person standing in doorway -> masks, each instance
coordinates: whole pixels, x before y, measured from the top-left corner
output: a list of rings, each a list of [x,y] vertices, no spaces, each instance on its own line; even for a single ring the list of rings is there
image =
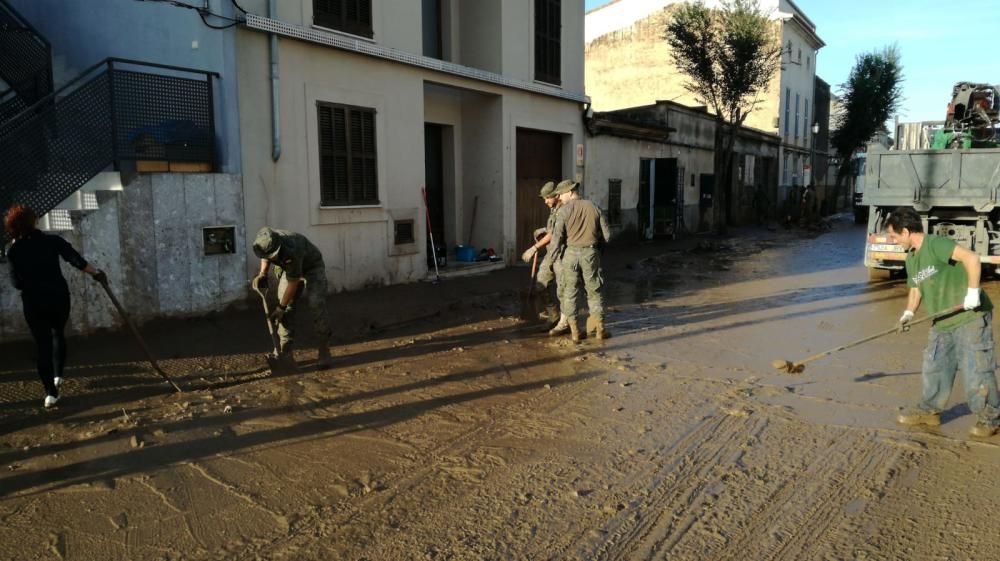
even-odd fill
[[[303,235],[293,232],[275,229],[265,226],[258,231],[253,246],[254,253],[261,261],[258,275],[251,281],[254,289],[262,293],[266,292],[268,271],[271,265],[275,265],[275,275],[279,279],[278,294],[278,304],[271,314],[270,320],[277,324],[281,353],[291,353],[295,336],[294,315],[299,306],[307,308],[312,316],[315,334],[318,339],[318,365],[328,367],[332,362],[329,346],[332,335],[326,307],[327,281],[324,262],[320,250]]]
[[[58,236],[44,233],[36,228],[37,217],[29,207],[17,203],[5,213],[4,229],[12,241],[6,252],[10,265],[10,271],[14,287],[21,292],[23,313],[36,346],[38,374],[45,390],[44,408],[54,407],[59,399],[59,387],[62,383],[67,353],[65,334],[65,327],[69,318],[71,303],[69,289],[59,264],[60,258],[75,268],[92,276],[96,282],[104,283],[107,279],[105,273],[89,264],[66,240]]]
[[[901,207],[894,210],[887,220],[887,231],[893,242],[902,246],[908,253],[905,263],[908,278],[909,294],[906,308],[899,320],[901,328],[912,320],[922,302],[929,314],[937,314],[960,304],[964,310],[935,321],[929,331],[928,343],[923,354],[922,377],[922,399],[913,407],[906,409],[898,415],[897,422],[906,425],[941,425],[940,414],[947,405],[956,374],[962,374],[968,405],[978,420],[969,433],[976,437],[988,437],[995,433],[1000,422],[1000,402],[995,374],[995,347],[992,325],[992,302],[980,288],[981,265],[979,256],[946,237],[925,234],[921,216],[913,208]]]
[[[581,278],[586,290],[589,313],[588,325],[592,326],[598,339],[606,339],[609,335],[604,326],[603,275],[601,265],[601,255],[604,247],[611,239],[610,228],[599,207],[592,202],[579,196],[577,181],[565,180],[555,188],[562,204],[558,213],[551,246],[562,252],[561,283],[565,284],[561,306],[574,342],[580,341],[587,333],[581,335],[577,321],[577,300]],[[557,330],[557,326],[549,333],[556,335],[566,332]]]
[[[548,321],[555,322],[559,315],[557,304],[560,295],[558,273],[556,267],[558,260],[554,249],[550,244],[559,206],[559,198],[555,193],[555,183],[550,181],[544,184],[540,192],[540,196],[550,211],[546,226],[538,229],[532,234],[536,242],[522,254],[522,260],[526,263],[530,263],[538,251],[545,249],[545,254],[540,264],[536,275],[534,291],[543,316]],[[556,298],[554,301],[552,294],[552,286],[555,285]]]

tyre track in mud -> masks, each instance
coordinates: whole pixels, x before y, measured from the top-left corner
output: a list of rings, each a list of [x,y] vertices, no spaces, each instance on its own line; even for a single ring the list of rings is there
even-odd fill
[[[653,468],[634,473],[630,493],[639,503],[613,519],[602,529],[607,532],[606,541],[592,551],[578,549],[576,558],[610,560],[669,559],[766,560],[820,558],[822,553],[852,540],[850,529],[845,529],[852,500],[870,508],[890,489],[901,470],[912,464],[919,453],[879,442],[874,432],[851,429],[828,430],[778,416],[754,413],[747,418],[721,413],[705,419],[667,450],[667,456]],[[831,443],[820,456],[808,457],[802,453],[815,430],[821,430]],[[761,463],[756,455],[779,457],[784,467]],[[772,448],[777,445],[793,452],[784,454]],[[657,484],[643,488],[642,479]]]
[[[739,454],[738,447],[743,431],[737,429],[747,421],[739,421],[723,414],[715,414],[706,417],[674,444],[665,449],[666,457],[647,470],[634,474],[633,478],[639,485],[631,491],[634,495],[643,496],[638,505],[623,516],[616,517],[605,529],[607,536],[606,540],[593,554],[593,559],[612,561],[628,559],[653,535],[663,517],[672,513],[671,505],[682,501],[690,505],[695,495],[704,489],[703,483],[717,466],[720,459],[731,454]],[[673,524],[669,520],[660,535],[671,536]],[[713,440],[712,434],[724,434],[725,439]],[[643,486],[642,481],[656,482],[651,488]],[[703,482],[692,487],[685,484],[691,481]],[[644,517],[641,513],[653,513]]]

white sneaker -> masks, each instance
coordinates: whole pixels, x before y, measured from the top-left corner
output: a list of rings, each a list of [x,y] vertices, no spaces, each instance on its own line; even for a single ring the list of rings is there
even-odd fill
[[[49,408],[53,407],[58,401],[58,397],[50,395],[47,395],[44,400],[44,407]]]
[[[63,384],[63,379],[64,378],[56,376],[58,377],[54,377],[54,385],[57,387],[61,386],[62,382]]]

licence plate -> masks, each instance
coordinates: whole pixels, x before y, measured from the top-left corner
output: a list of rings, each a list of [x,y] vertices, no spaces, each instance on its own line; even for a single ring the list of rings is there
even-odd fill
[[[896,244],[872,244],[869,246],[871,251],[882,252],[903,252],[903,247]]]

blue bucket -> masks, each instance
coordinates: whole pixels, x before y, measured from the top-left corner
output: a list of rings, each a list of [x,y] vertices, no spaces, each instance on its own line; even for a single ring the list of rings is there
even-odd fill
[[[476,251],[474,247],[462,245],[459,245],[455,247],[456,260],[460,262],[474,262],[476,258]]]

